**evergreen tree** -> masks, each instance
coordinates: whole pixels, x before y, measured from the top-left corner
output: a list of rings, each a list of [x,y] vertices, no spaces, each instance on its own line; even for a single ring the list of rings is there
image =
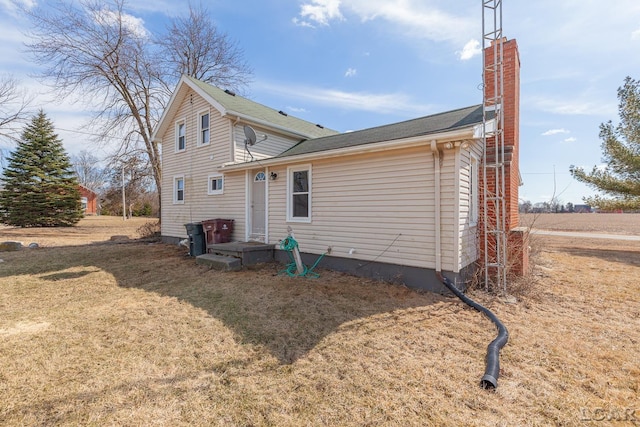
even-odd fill
[[[7,166],[4,170],[2,179],[4,186],[0,192],[0,220],[6,224],[25,227],[38,227],[71,226],[77,223],[83,215],[81,207],[78,183],[68,156],[62,146],[62,142],[55,133],[53,124],[41,110],[24,129],[17,147],[7,158]]]
[[[572,166],[570,170],[574,178],[612,197],[606,198],[599,196],[590,197],[584,199],[587,204],[604,210],[621,209],[640,209],[640,81],[627,77],[623,86],[618,89],[620,123],[615,127],[611,121],[600,125],[600,137],[602,141],[603,160],[607,163],[606,168],[602,169],[595,166],[589,173],[580,168]]]

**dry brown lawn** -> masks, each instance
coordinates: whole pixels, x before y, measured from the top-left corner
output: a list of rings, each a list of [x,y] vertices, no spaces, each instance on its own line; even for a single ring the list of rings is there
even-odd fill
[[[278,275],[278,267],[270,266],[233,273],[219,273],[196,265],[181,247],[141,242],[80,244],[78,234],[62,229],[72,245],[63,247],[64,237],[57,237],[40,249],[0,253],[0,425],[64,425],[377,426],[527,426],[640,425],[640,330],[640,243],[537,236],[533,243],[537,267],[515,305],[476,291],[471,296],[494,311],[510,330],[510,341],[502,351],[500,384],[494,393],[479,388],[486,346],[496,333],[489,321],[454,298],[414,292],[403,287],[322,271],[320,279],[299,279]],[[86,219],[78,227],[89,241],[108,240],[110,233],[135,237],[137,225],[119,220],[111,230],[107,220]],[[1,229],[0,240],[45,241],[35,229]],[[100,232],[87,231],[97,223],[104,227]]]

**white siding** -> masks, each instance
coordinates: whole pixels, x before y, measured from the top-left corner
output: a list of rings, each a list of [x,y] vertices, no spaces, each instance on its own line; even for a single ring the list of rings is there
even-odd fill
[[[280,177],[269,185],[269,241],[276,242],[286,236],[288,224],[292,226],[302,251],[317,254],[325,253],[330,246],[332,256],[431,268],[435,268],[434,189],[433,157],[428,147],[316,161],[312,162],[312,223],[286,223],[286,167],[272,168]]]
[[[172,121],[184,120],[186,124],[186,151],[175,153],[175,128],[171,125],[162,137],[163,153],[162,236],[187,237],[184,224],[214,218],[235,219],[234,238],[241,240],[244,236],[245,194],[244,172],[224,173],[224,193],[220,195],[207,195],[208,177],[211,173],[224,172],[219,166],[231,161],[232,149],[232,141],[230,120],[222,117],[218,111],[209,107],[205,101],[195,93],[189,93],[184,99]],[[197,146],[198,114],[209,108],[210,118],[210,144],[202,146]],[[172,197],[173,177],[180,175],[185,176],[185,204],[175,205]]]
[[[471,214],[469,202],[470,180],[470,170],[471,158],[472,152],[478,159],[481,154],[481,147],[479,142],[474,142],[470,141],[470,145],[468,149],[460,149],[459,154],[459,180],[460,184],[459,193],[459,221],[458,226],[459,242],[459,252],[458,261],[459,269],[463,268],[477,260],[479,256],[479,240],[478,226],[470,223],[470,214]],[[480,167],[480,161],[476,166]],[[478,170],[479,175],[482,172]],[[478,188],[479,192],[482,189]]]
[[[455,149],[446,149],[441,152],[442,165],[441,166],[441,241],[442,269],[448,271],[454,271],[458,252],[458,247],[454,243],[453,236],[457,235],[457,228],[455,222],[457,205],[456,201],[457,197],[455,159]]]
[[[233,133],[234,139],[234,161],[238,163],[248,162],[252,160],[251,154],[256,159],[263,159],[273,157],[287,150],[299,142],[299,139],[293,139],[252,125],[252,127],[256,133],[258,142],[256,145],[249,147],[251,155],[246,151],[244,142],[246,138],[244,132],[244,124],[235,124]],[[267,139],[263,141],[264,135],[267,135]]]

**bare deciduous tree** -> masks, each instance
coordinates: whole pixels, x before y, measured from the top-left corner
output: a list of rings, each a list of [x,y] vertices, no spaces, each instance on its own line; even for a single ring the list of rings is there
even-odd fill
[[[242,63],[240,50],[223,35],[218,34],[203,8],[196,10],[190,7],[188,25],[181,28],[174,25],[169,36],[178,43],[183,31],[187,40],[203,39],[205,48],[214,49],[215,55],[203,55],[201,49],[193,52],[199,64],[194,68],[184,68],[167,44],[160,44],[156,40],[164,40],[165,36],[149,34],[140,20],[125,11],[126,0],[82,0],[78,2],[67,0],[25,11],[33,25],[31,32],[32,42],[27,46],[35,61],[45,67],[42,76],[63,96],[73,95],[93,105],[100,104],[92,124],[99,128],[102,139],[113,138],[114,134],[121,135],[123,143],[114,157],[120,157],[143,150],[148,160],[158,193],[161,194],[161,165],[160,150],[152,135],[180,72],[197,73],[189,75],[215,83],[234,86],[245,83],[251,71]],[[191,27],[191,23],[198,23],[198,28]],[[222,78],[229,75],[229,81]]]
[[[16,79],[9,75],[4,75],[0,77],[0,137],[11,139],[15,140],[18,129],[12,126],[22,121],[27,118],[28,114],[26,110],[29,104],[29,100],[26,96],[24,92],[20,90]]]
[[[201,5],[197,8],[190,5],[188,16],[174,18],[167,29],[168,33],[157,42],[163,47],[162,51],[166,56],[162,62],[168,69],[169,74],[186,74],[197,79],[222,87],[236,90],[240,90],[249,83],[251,72],[249,65],[243,60],[243,52],[226,34],[219,32],[214,23],[208,18],[209,12]]]
[[[100,194],[102,193],[108,180],[107,170],[103,167],[100,166],[100,161],[97,157],[86,150],[82,150],[80,153],[71,157],[74,170],[80,184]]]
[[[20,130],[16,125],[23,122],[28,116],[27,109],[30,101],[25,92],[20,90],[16,79],[9,75],[0,76],[0,139],[6,139],[12,141],[18,141]],[[4,150],[0,147],[0,165],[4,164],[5,155]]]
[[[102,211],[112,215],[122,215],[122,191],[124,187],[126,205],[123,212],[129,217],[142,214],[141,210],[149,210],[144,215],[158,215],[157,204],[150,200],[156,193],[152,176],[150,176],[147,160],[139,155],[131,155],[112,160],[105,172],[108,180],[107,188],[101,198]]]

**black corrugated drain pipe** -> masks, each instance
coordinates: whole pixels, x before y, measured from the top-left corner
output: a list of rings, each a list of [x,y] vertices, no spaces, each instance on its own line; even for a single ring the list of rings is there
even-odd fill
[[[443,284],[460,299],[468,305],[486,315],[496,326],[498,330],[498,336],[487,346],[486,363],[485,373],[480,382],[480,386],[484,389],[490,389],[492,390],[496,388],[500,370],[499,363],[499,355],[500,351],[508,341],[508,333],[507,329],[497,317],[495,314],[485,307],[477,303],[458,290],[453,283],[439,272],[436,272],[436,274]]]

